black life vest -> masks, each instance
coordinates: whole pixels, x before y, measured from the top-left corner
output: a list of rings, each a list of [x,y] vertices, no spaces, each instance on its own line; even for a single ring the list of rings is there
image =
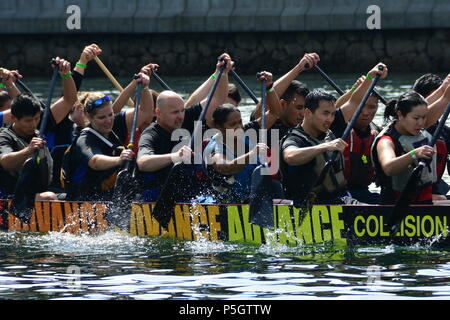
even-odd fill
[[[41,174],[42,181],[41,182],[41,189],[46,189],[51,182],[53,177],[53,159],[47,146],[43,146],[45,147],[37,151],[40,159],[46,160],[42,162],[45,169],[43,173],[45,177]],[[18,176],[19,178],[20,169],[16,170],[11,170],[6,172],[3,168],[4,174],[0,174],[0,178],[7,180],[10,185],[6,188],[10,190],[3,190],[3,193],[8,194],[13,194],[14,186],[17,181]],[[25,149],[28,145],[28,143],[18,136],[11,127],[4,127],[0,128],[1,131],[5,133],[13,139],[16,144],[16,152]],[[38,132],[36,131],[34,136],[38,136]]]
[[[304,166],[291,166],[286,164],[285,161],[281,161],[282,179],[286,194],[289,199],[296,200],[300,199],[305,196],[311,186],[321,173],[327,161],[333,156],[333,152],[325,152],[314,159],[313,169],[306,172]],[[336,160],[334,161],[331,169],[322,181],[312,190],[320,198],[328,199],[336,196],[347,184],[344,174],[343,155],[339,154]],[[324,139],[320,140],[312,137],[302,130],[297,128],[292,129],[282,140],[281,146],[289,135],[295,135],[302,139],[306,146],[314,146],[337,139],[330,129],[326,133]]]

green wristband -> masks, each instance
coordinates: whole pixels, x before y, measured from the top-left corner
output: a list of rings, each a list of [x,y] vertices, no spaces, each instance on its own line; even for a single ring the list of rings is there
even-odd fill
[[[215,74],[212,74],[211,77],[211,79],[215,79],[216,78]]]
[[[367,73],[366,78],[369,79],[371,82],[374,78],[373,77],[368,74]]]
[[[351,89],[352,93],[353,92],[357,89],[356,88],[354,85]]]
[[[79,62],[78,63],[77,61],[76,66],[86,69],[87,67],[88,66]]]
[[[0,83],[0,88],[6,88],[6,86],[2,83]]]
[[[72,75],[70,72],[66,74],[60,74],[60,78],[65,79],[70,78]]]
[[[417,156],[415,154],[414,150],[412,150],[411,149],[410,154],[414,160],[417,160]]]

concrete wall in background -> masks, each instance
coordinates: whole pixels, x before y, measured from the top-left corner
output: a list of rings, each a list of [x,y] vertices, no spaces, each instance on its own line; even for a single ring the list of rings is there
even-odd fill
[[[38,75],[44,72],[48,73],[46,61],[56,55],[67,58],[74,64],[84,46],[96,42],[103,50],[102,58],[114,74],[128,75],[150,61],[160,64],[160,74],[177,74],[181,72],[198,75],[205,75],[213,71],[216,57],[223,52],[229,52],[237,64],[239,72],[252,74],[263,69],[279,74],[290,69],[305,52],[317,52],[321,57],[321,65],[329,72],[350,72],[360,74],[365,72],[379,60],[389,64],[391,71],[450,72],[450,0],[362,0],[358,1],[346,0],[164,0],[3,0],[0,12],[1,36],[0,65],[9,68],[18,68],[26,75]],[[66,13],[67,7],[74,4],[81,8],[80,29],[68,30],[66,22],[70,14]],[[366,11],[371,4],[380,8],[381,30],[371,30],[367,29],[367,21],[371,14]],[[98,72],[98,68],[90,68],[90,74]]]
[[[390,72],[435,72],[446,73],[450,72],[450,29],[419,29],[412,32],[408,30],[344,31],[275,32],[219,33],[136,34],[44,35],[20,35],[8,36],[8,41],[2,41],[2,48],[0,52],[0,66],[13,69],[17,68],[27,75],[49,74],[48,62],[52,56],[65,57],[75,64],[84,46],[96,42],[103,50],[101,58],[115,75],[128,75],[138,71],[141,66],[150,62],[159,63],[161,75],[186,74],[205,76],[213,72],[217,57],[224,52],[228,52],[236,62],[236,71],[249,75],[262,70],[272,71],[275,75],[288,71],[307,52],[317,52],[321,58],[321,67],[330,72],[347,72],[359,75],[365,73],[378,61],[382,61],[389,65]],[[94,64],[88,68],[89,75],[102,74]]]
[[[385,29],[446,28],[450,27],[450,1],[446,0],[319,0],[161,0],[2,0],[0,15],[1,26],[0,33],[85,33],[150,33],[235,32],[278,31],[360,30],[367,29],[368,7],[376,4],[381,10],[381,28]],[[81,10],[81,29],[67,30],[66,21],[69,16],[66,9],[71,5],[77,5]]]

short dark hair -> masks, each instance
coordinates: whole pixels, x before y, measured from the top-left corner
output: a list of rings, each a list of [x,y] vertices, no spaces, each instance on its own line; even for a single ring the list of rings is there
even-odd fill
[[[2,108],[5,104],[7,102],[10,100],[11,100],[11,98],[8,93],[7,91],[0,91],[0,108]]]
[[[384,113],[384,118],[386,123],[392,118],[397,119],[397,112],[399,111],[404,116],[411,112],[413,108],[419,105],[428,105],[428,104],[424,97],[420,94],[414,91],[409,91],[404,93],[397,99],[389,101],[386,107]]]
[[[230,83],[228,86],[228,97],[232,99],[238,103],[236,104],[239,104],[241,100],[241,96],[238,89],[235,84]]]
[[[307,86],[303,83],[297,80],[293,80],[289,85],[288,87],[282,95],[281,98],[282,99],[288,102],[293,98],[294,94],[297,94],[304,97],[305,98],[310,92],[310,91]]]
[[[14,99],[11,106],[11,113],[15,118],[19,119],[19,120],[25,116],[33,116],[40,112],[41,112],[41,106],[40,102],[33,97],[27,93],[22,93]]]
[[[305,108],[308,108],[311,112],[315,112],[315,111],[319,106],[321,100],[323,100],[331,102],[336,102],[336,98],[332,95],[322,90],[313,90],[306,96],[305,101]]]
[[[443,81],[439,76],[434,74],[429,73],[423,75],[416,80],[414,84],[412,89],[416,92],[420,94],[424,97],[426,97],[432,93],[432,92],[440,87],[443,82]]]
[[[235,111],[236,111],[240,112],[238,108],[232,104],[226,103],[222,105],[221,105],[215,109],[212,115],[213,121],[215,125],[217,125],[222,126],[227,120],[229,114]]]

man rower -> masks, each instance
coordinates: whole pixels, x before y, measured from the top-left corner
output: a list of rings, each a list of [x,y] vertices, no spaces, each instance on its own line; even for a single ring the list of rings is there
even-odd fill
[[[302,124],[297,126],[282,140],[281,155],[281,167],[283,175],[283,182],[287,198],[296,201],[304,199],[311,190],[316,194],[316,203],[354,203],[355,199],[349,197],[346,186],[346,181],[344,175],[344,163],[342,154],[348,145],[346,142],[335,136],[340,136],[358,106],[357,97],[360,91],[365,92],[370,85],[372,78],[379,74],[384,79],[387,75],[387,69],[384,65],[384,71],[378,71],[378,65],[369,71],[368,75],[360,87],[355,90],[355,95],[340,108],[336,109],[335,103],[336,99],[331,95],[321,90],[314,90],[305,98],[305,114]],[[338,152],[337,158],[333,163],[332,168],[322,181],[318,181],[318,186],[311,185],[316,181],[326,162],[332,157],[334,152]]]
[[[172,133],[178,129],[186,129],[191,134],[193,133],[195,124],[194,123],[199,117],[202,110],[206,106],[207,98],[193,106],[186,106],[181,96],[171,91],[163,91],[159,95],[156,101],[156,122],[152,123],[149,127],[145,129],[140,138],[137,159],[137,164],[139,169],[142,173],[143,183],[143,197],[145,201],[155,201],[159,194],[161,188],[164,184],[174,163],[181,161],[190,161],[192,153],[191,148],[186,145],[174,151],[174,147],[180,144],[180,140],[174,141],[171,138]],[[216,66],[216,71],[211,77],[210,81],[215,80],[221,67],[225,64],[225,69],[206,113],[204,124],[204,128],[210,128],[214,126],[212,115],[216,108],[220,105],[224,103],[228,92],[228,72],[232,70],[234,63],[228,54],[223,54],[223,61],[219,61]],[[196,193],[190,185],[185,191],[183,197],[186,200]],[[180,189],[184,186],[180,185]]]
[[[51,172],[52,163],[50,154],[45,140],[38,138],[38,134],[37,129],[41,120],[41,103],[28,94],[21,94],[14,99],[11,108],[11,113],[12,125],[1,129],[0,134],[0,190],[4,197],[12,197],[19,174],[20,169],[26,160],[33,156],[34,153],[39,150],[44,150],[48,158],[49,172]],[[72,107],[76,100],[76,89],[75,84],[70,74],[70,63],[58,57],[54,60],[56,60],[62,80],[63,92],[63,96],[51,106],[48,128],[60,122]],[[57,194],[43,190],[36,195],[36,200],[57,200]]]

